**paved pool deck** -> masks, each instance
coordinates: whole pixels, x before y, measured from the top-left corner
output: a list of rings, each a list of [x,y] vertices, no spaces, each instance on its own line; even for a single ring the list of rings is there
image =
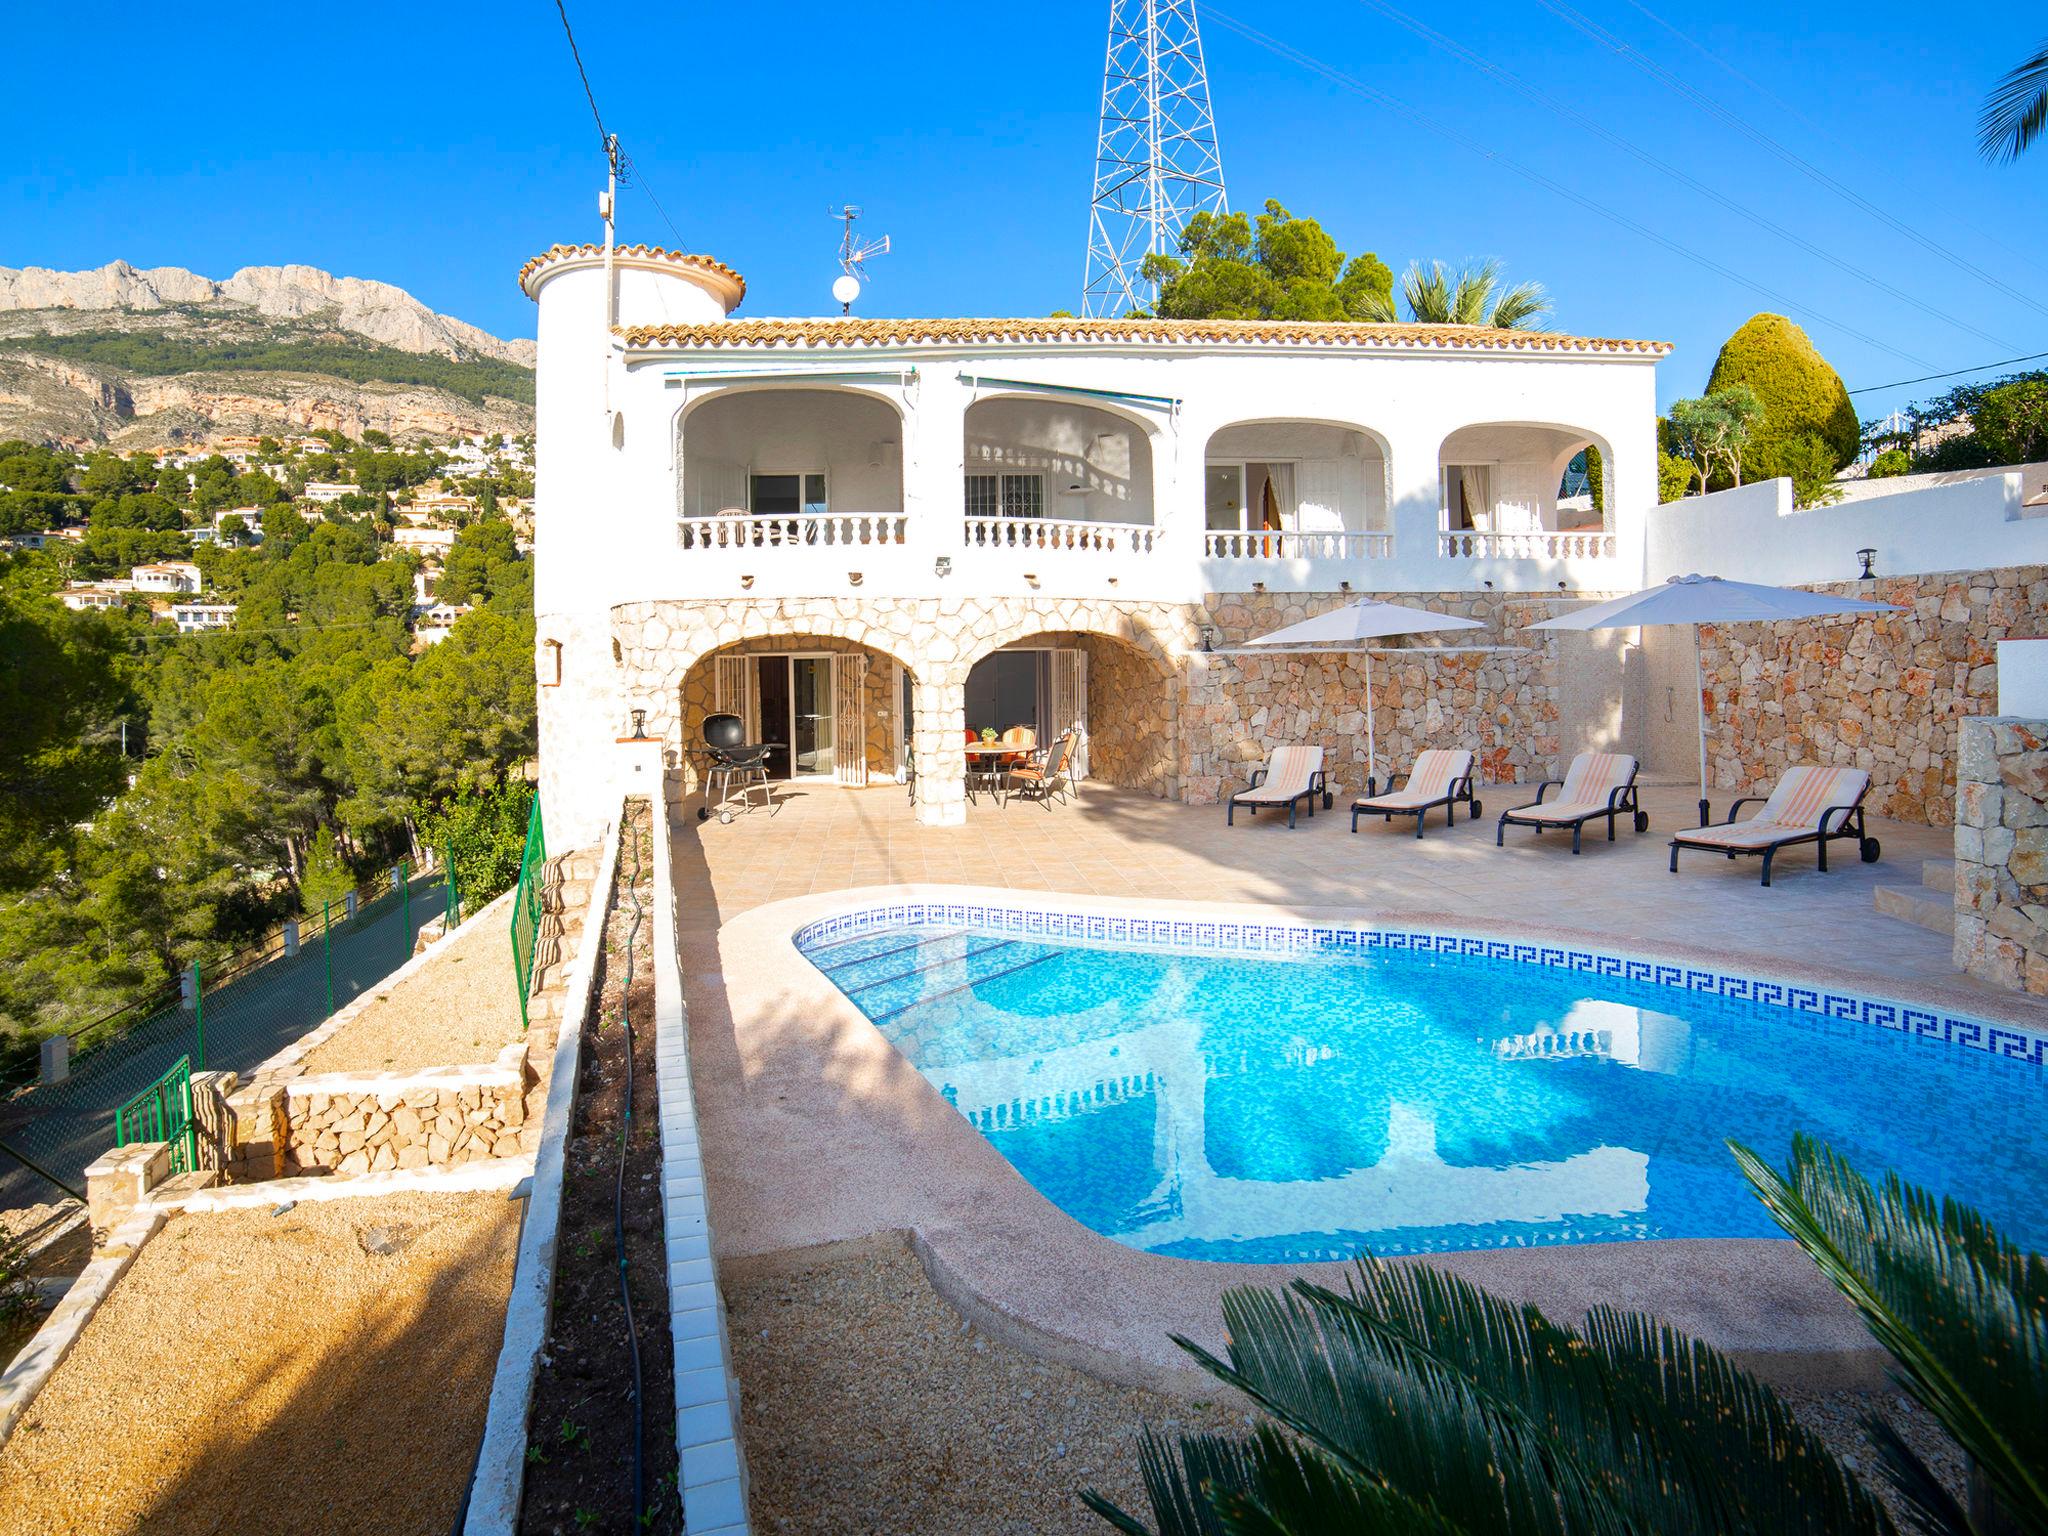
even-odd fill
[[[1533,796],[1497,786],[1483,793],[1490,813],[1424,837],[1373,821],[1352,835],[1342,805],[1292,829],[1269,814],[1226,828],[1221,807],[1188,807],[1098,787],[1054,810],[982,800],[958,829],[918,827],[902,790],[789,786],[774,813],[700,824],[686,803],[671,829],[678,920],[709,1197],[719,1256],[758,1254],[907,1229],[939,1289],[971,1319],[1028,1347],[1120,1380],[1178,1390],[1196,1381],[1168,1332],[1218,1340],[1217,1299],[1225,1286],[1309,1275],[1341,1282],[1344,1265],[1214,1265],[1144,1254],[1086,1230],[1037,1194],[789,943],[801,923],[866,902],[975,890],[990,899],[1054,891],[1096,911],[1131,901],[1164,908],[1485,929],[1817,981],[2044,1028],[2044,1009],[1954,974],[1945,937],[1875,912],[1872,887],[1917,880],[1921,858],[1947,856],[1949,831],[1872,821],[1885,858],[1865,867],[1843,843],[1823,875],[1810,849],[1787,853],[1764,890],[1756,862],[1687,854],[1676,877],[1666,871],[1669,829],[1693,823],[1689,790],[1647,788],[1650,833],[1594,834],[1575,858],[1566,837],[1510,829],[1506,848],[1494,847],[1494,815]],[[1427,1260],[1566,1317],[1602,1302],[1651,1310],[1783,1378],[1820,1385],[1869,1378],[1880,1361],[1844,1304],[1789,1242],[1705,1240],[1451,1254]]]

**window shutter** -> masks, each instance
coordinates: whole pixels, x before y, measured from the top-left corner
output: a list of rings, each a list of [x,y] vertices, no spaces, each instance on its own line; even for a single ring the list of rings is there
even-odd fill
[[[833,657],[833,694],[835,719],[834,750],[835,780],[841,786],[864,787],[867,783],[866,698],[864,690],[869,658],[860,653],[840,653]]]
[[[1079,649],[1061,649],[1054,652],[1053,681],[1053,701],[1054,741],[1059,733],[1071,728],[1077,736],[1071,772],[1077,782],[1086,777],[1088,760],[1087,713],[1087,656]]]

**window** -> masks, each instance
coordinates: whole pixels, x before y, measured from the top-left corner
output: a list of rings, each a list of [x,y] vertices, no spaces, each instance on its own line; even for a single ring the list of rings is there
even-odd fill
[[[1205,468],[1205,526],[1212,531],[1289,531],[1296,527],[1295,464],[1287,461],[1210,462]]]
[[[968,474],[965,481],[965,508],[967,516],[975,518],[1005,517],[1035,519],[1044,517],[1043,475],[1037,474]]]
[[[827,510],[826,475],[820,472],[752,474],[749,478],[749,511],[756,516],[823,515]]]

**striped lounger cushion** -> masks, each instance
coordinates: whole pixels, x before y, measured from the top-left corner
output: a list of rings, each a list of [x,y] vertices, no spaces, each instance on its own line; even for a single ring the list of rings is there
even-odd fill
[[[1631,782],[1637,768],[1637,761],[1632,755],[1611,753],[1582,753],[1573,760],[1556,801],[1520,808],[1509,814],[1517,821],[1562,822],[1576,821],[1592,813],[1608,811],[1611,793]]]
[[[1471,775],[1474,755],[1468,751],[1432,749],[1419,754],[1407,784],[1400,790],[1356,802],[1363,807],[1392,809],[1411,809],[1439,801],[1447,795],[1453,782]]]
[[[1822,816],[1829,810],[1854,806],[1868,788],[1869,774],[1863,770],[1799,766],[1787,771],[1762,809],[1753,818],[1737,823],[1703,827],[1678,834],[1681,841],[1737,848],[1763,847],[1783,840],[1810,835],[1819,829]],[[1840,817],[1829,830],[1838,830]]]
[[[1321,746],[1289,745],[1275,749],[1268,762],[1266,778],[1259,786],[1239,792],[1234,798],[1239,802],[1260,803],[1284,803],[1309,793],[1313,775],[1322,768],[1323,750]]]

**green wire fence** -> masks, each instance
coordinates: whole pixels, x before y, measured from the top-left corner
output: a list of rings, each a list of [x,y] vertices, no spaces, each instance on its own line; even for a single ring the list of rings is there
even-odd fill
[[[34,1042],[0,1065],[0,1210],[41,1203],[82,1186],[84,1167],[116,1141],[124,1112],[159,1089],[184,1061],[188,1070],[222,1069],[246,1073],[397,970],[412,955],[422,926],[459,913],[459,900],[443,870],[419,874],[403,863],[296,922],[284,925],[259,945],[186,970],[175,985],[67,1031],[68,1076],[41,1083]]]
[[[516,886],[516,894],[511,920],[511,938],[516,981],[523,1029],[528,1024],[528,1008],[541,913],[541,879],[546,856],[539,800],[537,796],[532,808]]]

